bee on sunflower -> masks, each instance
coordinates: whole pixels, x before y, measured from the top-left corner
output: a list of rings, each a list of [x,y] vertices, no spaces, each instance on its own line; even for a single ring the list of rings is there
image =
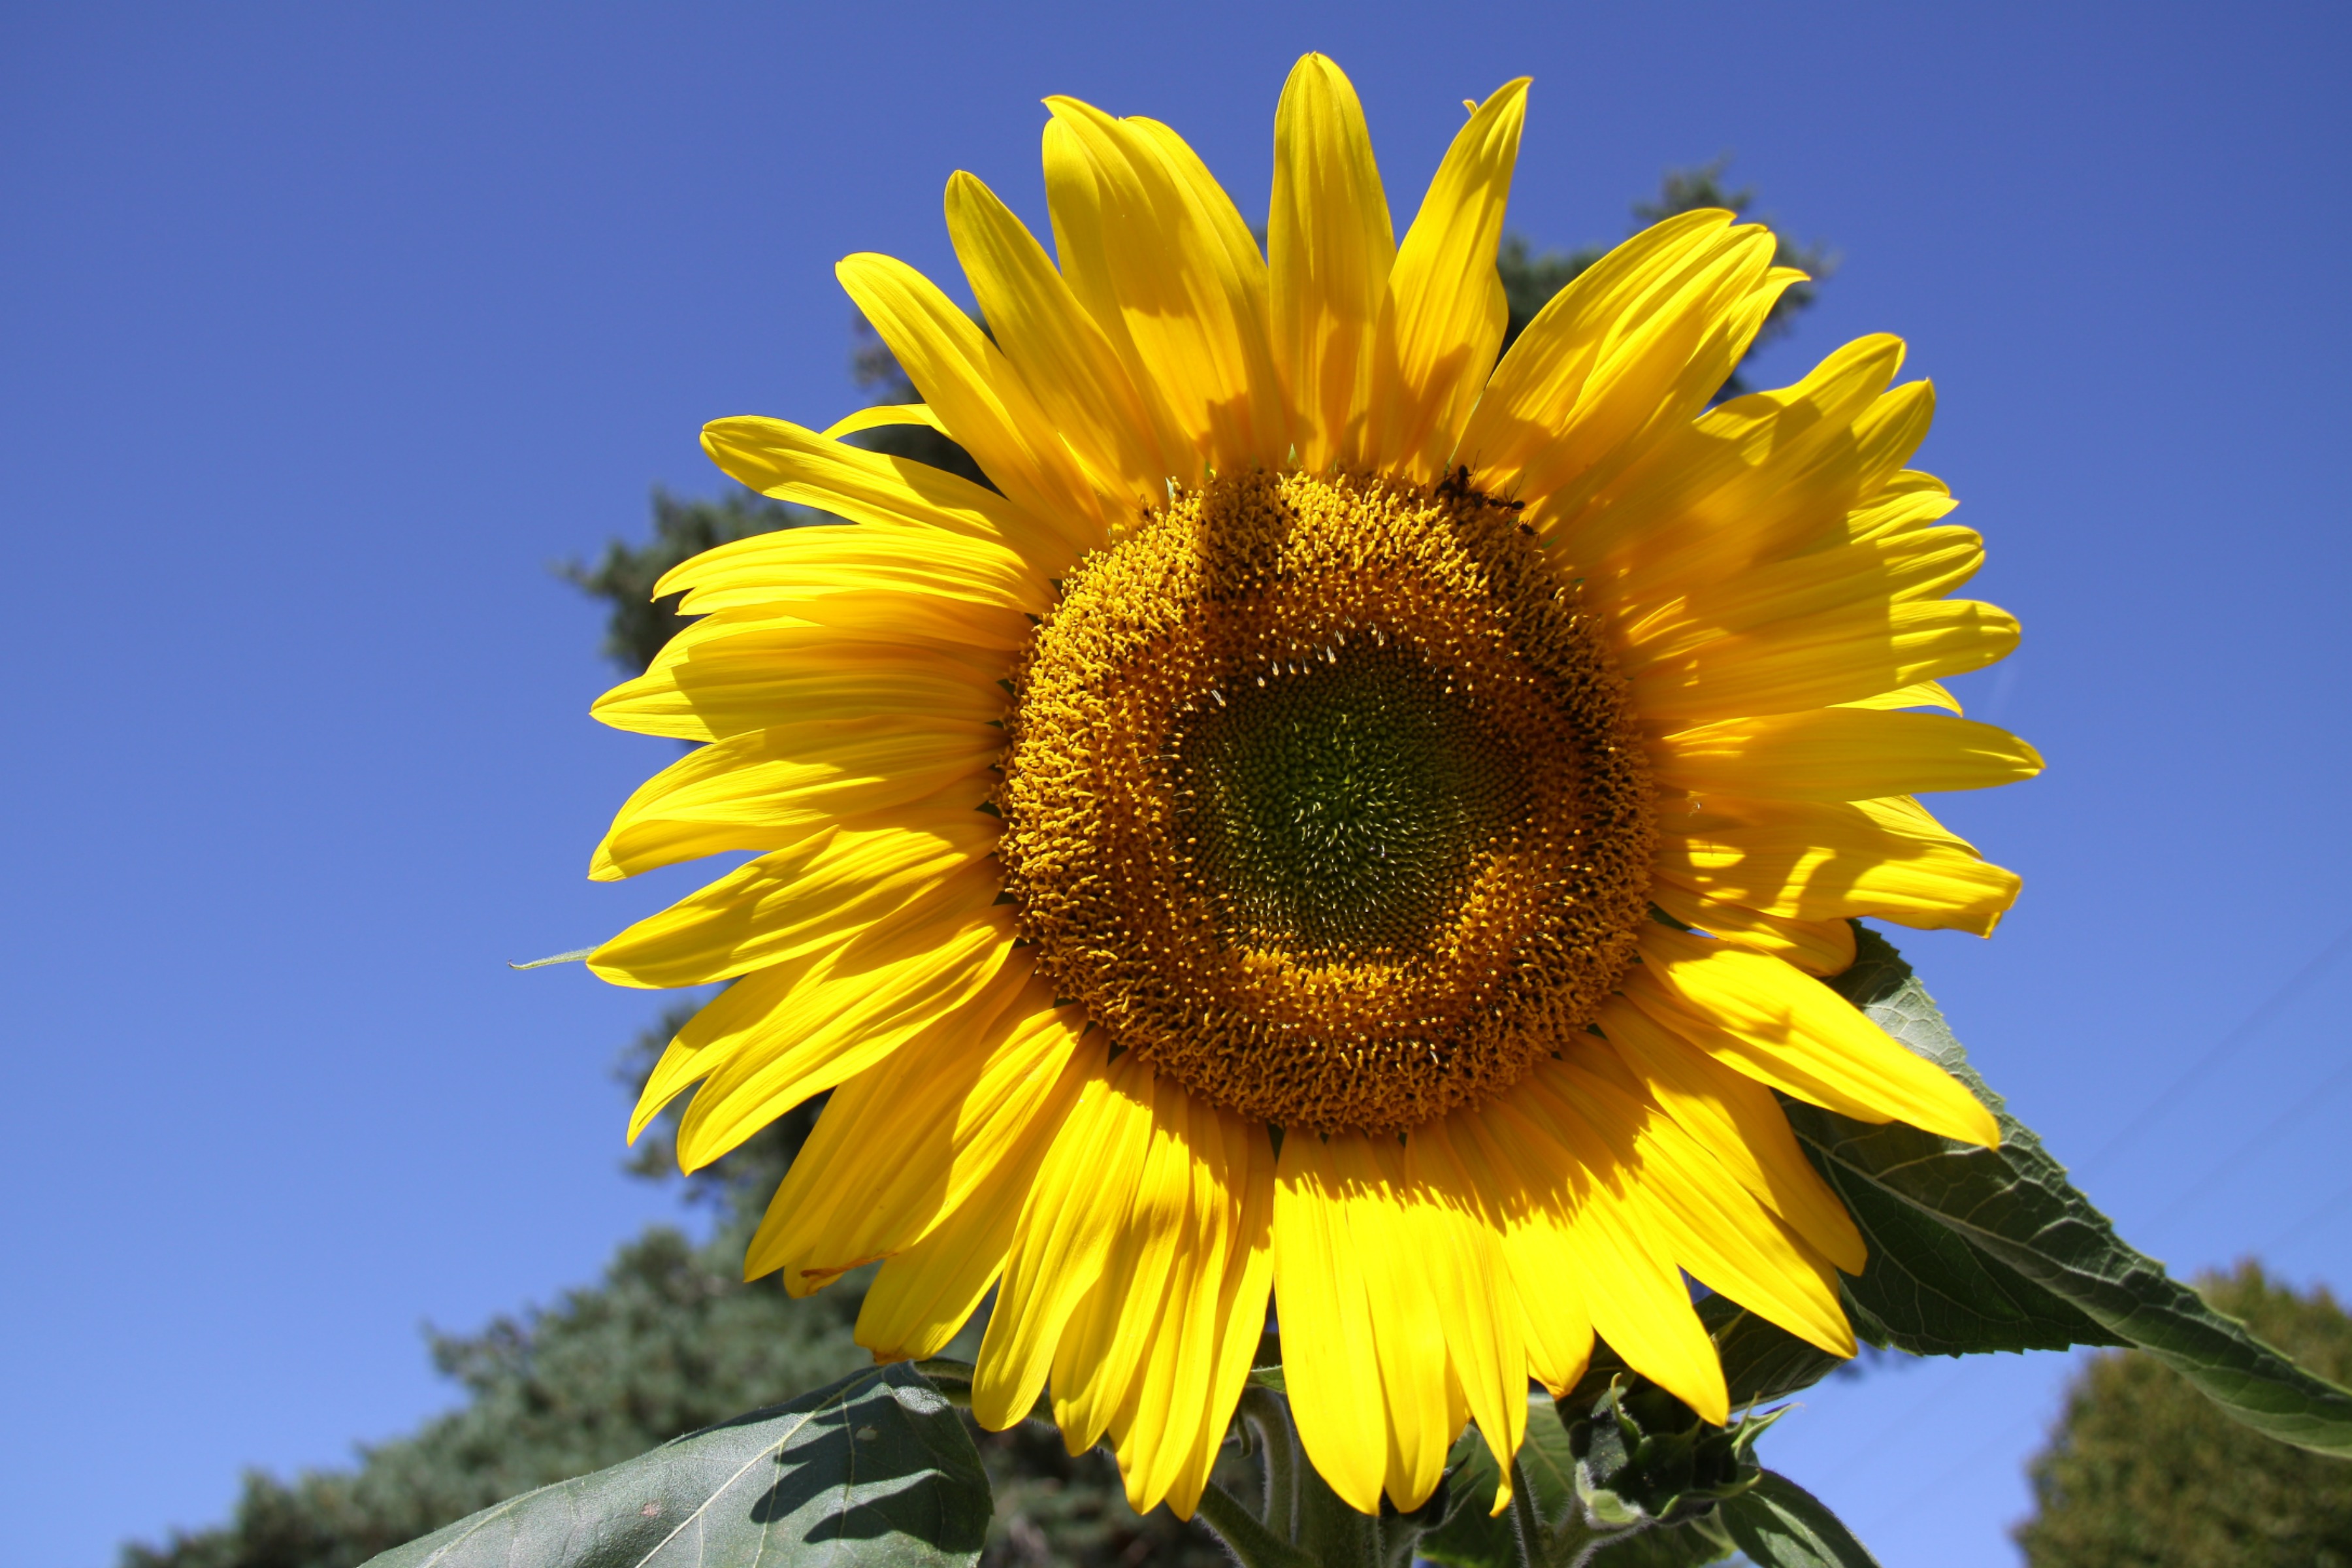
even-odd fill
[[[769,417],[719,419],[702,436],[717,466],[751,489],[850,519],[722,545],[662,580],[698,619],[594,710],[617,728],[699,743],[629,798],[593,858],[601,879],[730,850],[758,858],[598,948],[590,967],[627,986],[730,985],[678,1034],[646,1087],[632,1133],[689,1088],[677,1151],[698,1168],[816,1094],[832,1096],[751,1246],[745,1269],[803,1294],[878,1260],[856,1333],[880,1361],[934,1355],[995,1292],[971,1386],[976,1417],[1003,1429],[1045,1396],[1074,1453],[1108,1438],[1134,1506],[1193,1513],[1274,1308],[1297,1437],[1333,1491],[1364,1512],[1421,1506],[1472,1418],[1508,1486],[1529,1385],[1573,1386],[1596,1341],[1713,1423],[1728,1420],[1727,1384],[1684,1275],[1832,1354],[1854,1352],[1837,1279],[1864,1268],[1863,1237],[1792,1138],[1779,1096],[1992,1147],[1997,1124],[1968,1089],[1817,981],[1853,962],[1854,916],[1989,934],[2019,889],[1912,798],[2030,778],[2042,763],[2023,741],[1964,717],[1937,680],[1999,660],[2019,635],[2003,611],[1949,595],[1982,559],[1944,483],[1908,468],[1934,405],[1885,335],[1843,346],[1794,385],[1709,405],[1797,271],[1774,266],[1772,236],[1720,210],[1683,213],[1627,240],[1558,295],[1498,361],[1507,311],[1494,261],[1527,99],[1523,79],[1475,105],[1400,243],[1354,90],[1330,60],[1307,56],[1282,93],[1265,249],[1199,159],[1168,126],[1055,98],[1043,147],[1054,255],[972,174],[948,183],[948,229],[989,331],[904,263],[859,254],[838,275],[925,399],[814,430]],[[990,487],[840,438],[887,422],[932,425],[972,455]]]

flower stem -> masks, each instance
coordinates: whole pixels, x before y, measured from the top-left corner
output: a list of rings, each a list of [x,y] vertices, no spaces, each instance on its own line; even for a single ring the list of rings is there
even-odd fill
[[[1309,1464],[1300,1464],[1295,1469],[1297,1510],[1294,1535],[1300,1544],[1324,1568],[1382,1568],[1381,1519],[1360,1512],[1339,1496]]]
[[[1319,1568],[1318,1559],[1277,1538],[1247,1506],[1213,1480],[1202,1493],[1197,1516],[1213,1531],[1244,1568]]]
[[[1522,1568],[1549,1568],[1551,1561],[1551,1534],[1542,1519],[1524,1470],[1515,1456],[1511,1464],[1512,1498],[1510,1509],[1519,1544],[1519,1563]]]
[[[1606,1529],[1594,1524],[1580,1500],[1571,1500],[1562,1520],[1556,1525],[1547,1525],[1519,1462],[1515,1458],[1512,1466],[1513,1498],[1510,1510],[1520,1545],[1520,1568],[1589,1568],[1602,1548],[1642,1527]]]
[[[1238,1413],[1255,1432],[1265,1473],[1265,1505],[1262,1511],[1265,1524],[1276,1537],[1286,1542],[1297,1540],[1298,1508],[1297,1473],[1299,1457],[1285,1402],[1270,1389],[1253,1384],[1244,1386]]]

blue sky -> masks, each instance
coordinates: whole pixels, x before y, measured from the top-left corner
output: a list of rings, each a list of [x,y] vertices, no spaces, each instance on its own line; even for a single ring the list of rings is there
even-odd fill
[[[1819,306],[1762,366],[1776,380],[1864,331],[1903,333],[1942,411],[1920,463],[1949,479],[1991,552],[1977,590],[2022,617],[2023,649],[1962,694],[2043,749],[2044,779],[1940,807],[2027,883],[1999,936],[1906,942],[1987,1074],[2136,1239],[2185,1273],[2260,1249],[2293,1279],[2352,1285],[2352,1058],[2338,998],[2352,982],[2346,795],[2347,371],[2346,13],[2313,6],[1305,5],[7,7],[0,42],[0,504],[16,571],[0,957],[16,1113],[0,1337],[15,1350],[0,1465],[29,1498],[0,1553],[28,1564],[109,1564],[118,1541],[221,1518],[243,1468],[331,1464],[447,1405],[417,1334],[551,1299],[671,1203],[618,1173],[624,1106],[606,1068],[656,1002],[567,970],[511,973],[503,962],[587,943],[690,885],[582,879],[601,821],[668,747],[593,726],[598,617],[547,565],[643,530],[648,486],[715,491],[694,439],[704,418],[757,411],[822,424],[856,405],[836,258],[877,248],[950,277],[938,195],[951,168],[975,170],[1042,229],[1038,98],[1058,90],[1173,122],[1252,212],[1266,200],[1275,96],[1298,52],[1330,52],[1359,83],[1401,219],[1472,98],[1522,72],[1537,79],[1510,224],[1542,245],[1617,237],[1663,168],[1731,152],[1773,216],[1845,258]],[[1893,1565],[1997,1563],[2070,1362],[2047,1356],[1918,1364],[1818,1389],[1767,1441],[1767,1458],[1837,1504]]]

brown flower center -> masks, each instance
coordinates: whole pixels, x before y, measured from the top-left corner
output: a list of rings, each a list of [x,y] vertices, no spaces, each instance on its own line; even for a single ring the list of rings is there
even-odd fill
[[[1581,1030],[1630,961],[1645,909],[1653,832],[1647,768],[1594,627],[1511,510],[1454,483],[1433,490],[1361,477],[1244,474],[1180,494],[1130,537],[1080,563],[1021,668],[999,805],[1008,824],[999,852],[1041,967],[1123,1047],[1217,1104],[1282,1127],[1398,1131],[1496,1095]]]

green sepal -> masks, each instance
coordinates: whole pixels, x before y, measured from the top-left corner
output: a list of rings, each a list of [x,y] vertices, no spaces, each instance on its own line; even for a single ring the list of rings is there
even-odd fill
[[[1632,1532],[1600,1544],[1588,1561],[1590,1568],[1701,1568],[1731,1556],[1738,1549],[1721,1527],[1718,1511],[1698,1516],[1674,1526],[1654,1527]]]
[[[993,1505],[975,1446],[948,1398],[904,1363],[861,1372],[785,1405],[756,1411],[681,1437],[605,1470],[522,1494],[371,1560],[370,1568],[736,1568],[821,1562],[832,1568],[967,1568],[978,1559]]]
[[[1600,1526],[1623,1528],[1675,1523],[1710,1512],[1717,1503],[1748,1490],[1760,1472],[1750,1453],[1755,1440],[1780,1415],[1779,1410],[1760,1416],[1744,1411],[1737,1426],[1724,1428],[1705,1421],[1675,1396],[1651,1382],[1614,1377],[1582,1415],[1561,1411],[1573,1459],[1575,1489],[1588,1516]]]
[[[1731,1555],[1735,1546],[1708,1516],[1686,1514],[1682,1522],[1632,1530],[1594,1525],[1578,1491],[1576,1458],[1566,1423],[1549,1396],[1532,1395],[1524,1442],[1517,1456],[1519,1479],[1527,1495],[1520,1518],[1490,1515],[1497,1471],[1483,1437],[1475,1427],[1465,1432],[1449,1456],[1445,1488],[1451,1502],[1442,1521],[1420,1538],[1418,1556],[1455,1568],[1521,1568],[1520,1530],[1530,1527],[1534,1535],[1524,1568],[1551,1568],[1555,1564],[1589,1563],[1591,1568],[1697,1568]]]

